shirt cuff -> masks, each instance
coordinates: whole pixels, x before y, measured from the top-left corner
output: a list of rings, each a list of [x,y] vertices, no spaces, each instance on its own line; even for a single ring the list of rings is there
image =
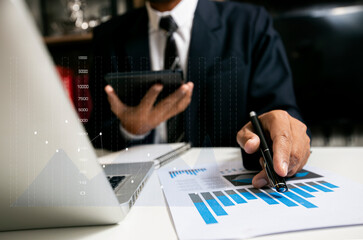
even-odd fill
[[[131,141],[143,140],[146,136],[150,134],[151,131],[147,132],[146,134],[138,135],[133,134],[128,132],[127,130],[123,128],[122,124],[120,123],[119,125],[120,131],[123,136],[126,140]]]

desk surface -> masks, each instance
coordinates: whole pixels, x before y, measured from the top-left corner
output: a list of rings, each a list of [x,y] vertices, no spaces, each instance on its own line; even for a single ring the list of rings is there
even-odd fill
[[[4,232],[0,233],[0,239],[72,239],[177,239],[171,216],[166,205],[156,172],[155,170],[145,186],[136,203],[124,220],[116,225],[107,226],[85,227],[35,230]],[[325,169],[346,177],[352,180],[363,184],[363,175],[360,170],[363,168],[363,148],[312,148],[313,152],[308,163],[309,165]],[[341,239],[363,239],[363,226],[346,227],[312,230],[278,234],[254,238],[259,240],[276,239]],[[222,156],[231,156],[239,153],[239,149],[226,148],[218,150],[226,153]],[[115,153],[109,156],[115,158]],[[226,162],[229,159],[221,159]],[[181,157],[185,158],[186,154]]]

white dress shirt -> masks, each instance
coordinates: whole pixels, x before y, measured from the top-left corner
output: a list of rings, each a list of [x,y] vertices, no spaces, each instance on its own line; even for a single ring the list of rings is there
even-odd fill
[[[160,18],[166,16],[171,15],[178,26],[178,28],[174,33],[173,37],[174,37],[180,61],[179,64],[184,74],[184,78],[186,78],[189,47],[190,43],[192,26],[194,17],[194,13],[198,2],[198,0],[181,0],[181,2],[170,11],[160,12],[152,8],[147,0],[146,5],[149,21],[149,44],[151,63],[151,70],[155,71],[164,69],[164,54],[167,36],[165,30],[159,28],[159,24]],[[167,142],[167,125],[165,121],[158,126],[156,128],[154,143],[162,143]],[[140,140],[146,137],[149,133],[142,135],[135,135],[130,133],[120,125],[121,132],[126,139],[131,140]]]

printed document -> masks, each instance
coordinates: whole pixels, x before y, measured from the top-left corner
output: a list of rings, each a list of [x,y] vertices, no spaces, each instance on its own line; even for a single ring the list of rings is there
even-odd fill
[[[326,171],[307,166],[293,177],[286,180],[290,191],[283,193],[278,193],[270,188],[257,189],[253,187],[251,181],[255,173],[243,169],[240,157],[222,166],[216,163],[212,158],[224,157],[213,150],[200,151],[194,148],[177,160],[159,169],[158,174],[175,226],[179,239],[197,239],[246,238],[270,234],[308,229],[322,228],[363,224],[363,186]]]

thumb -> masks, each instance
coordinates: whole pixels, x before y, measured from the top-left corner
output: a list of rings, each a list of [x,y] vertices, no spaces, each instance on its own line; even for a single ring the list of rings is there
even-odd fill
[[[114,90],[110,85],[106,85],[104,89],[107,94],[109,103],[110,103],[111,109],[116,115],[120,118],[120,117],[123,111],[124,112],[127,107],[123,102],[119,99]]]
[[[258,149],[259,148],[260,140],[258,136],[253,132],[251,122],[250,122],[247,124],[238,132],[237,137],[237,141],[241,147],[245,150],[246,153],[251,154],[255,153]]]

